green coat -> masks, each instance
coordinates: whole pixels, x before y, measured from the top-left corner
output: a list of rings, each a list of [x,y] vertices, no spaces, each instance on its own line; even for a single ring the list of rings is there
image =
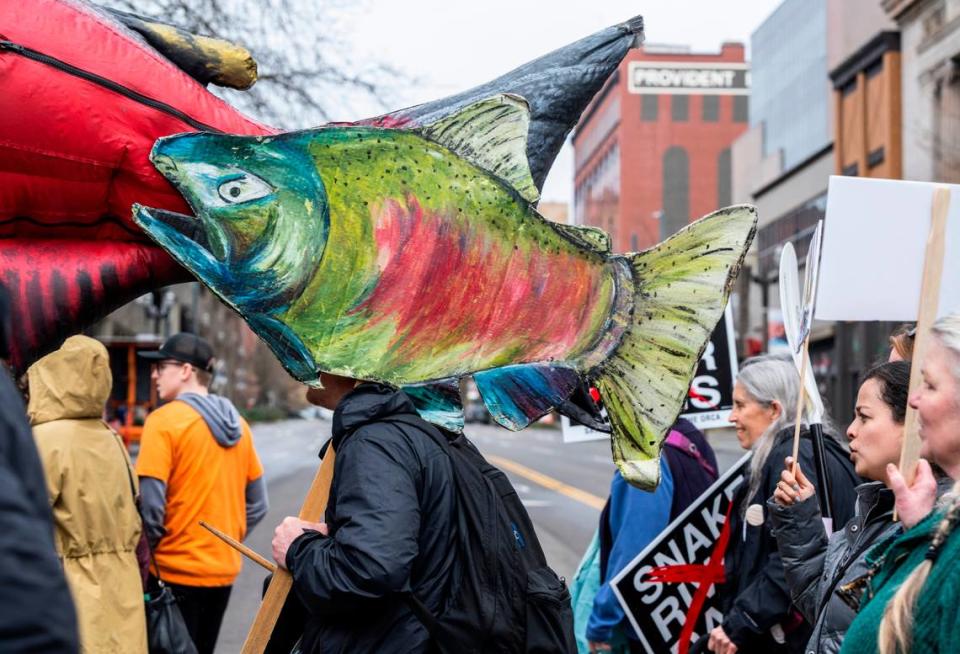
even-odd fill
[[[875,654],[878,650],[877,635],[885,607],[910,573],[923,561],[935,530],[943,515],[943,511],[938,510],[900,536],[873,549],[868,556],[868,563],[878,563],[880,568],[872,580],[858,615],[848,630],[840,654]],[[915,609],[911,653],[957,652],[960,639],[960,532],[955,528],[944,544],[925,584],[919,595]]]

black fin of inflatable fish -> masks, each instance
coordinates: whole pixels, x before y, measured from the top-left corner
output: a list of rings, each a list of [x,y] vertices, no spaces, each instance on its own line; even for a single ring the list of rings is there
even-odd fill
[[[643,42],[643,18],[639,16],[605,29],[549,53],[489,82],[452,96],[397,111],[361,122],[365,124],[414,128],[435,122],[466,106],[498,94],[511,94],[524,98],[530,107],[531,118],[527,143],[527,157],[532,177],[537,188],[542,191],[544,181],[566,137],[577,123],[581,115],[617,68],[629,49]]]

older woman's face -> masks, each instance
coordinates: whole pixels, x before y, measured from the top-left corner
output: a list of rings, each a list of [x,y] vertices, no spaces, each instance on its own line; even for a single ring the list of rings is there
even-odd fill
[[[876,379],[869,379],[860,387],[855,408],[855,416],[847,430],[847,436],[850,442],[850,456],[858,475],[876,481],[886,481],[885,467],[889,463],[897,463],[899,459],[903,434],[903,425],[895,421],[890,406],[882,399],[880,382]]]
[[[760,403],[747,393],[742,384],[738,382],[735,385],[733,395],[733,407],[728,420],[735,426],[737,438],[742,448],[750,449],[753,445],[780,414],[780,407],[776,403],[768,404]]]
[[[954,368],[957,363],[955,355],[942,345],[937,339],[933,338],[922,363],[922,385],[910,398],[910,405],[918,411],[920,422],[921,456],[937,463],[954,479],[960,478],[960,388],[954,374]]]

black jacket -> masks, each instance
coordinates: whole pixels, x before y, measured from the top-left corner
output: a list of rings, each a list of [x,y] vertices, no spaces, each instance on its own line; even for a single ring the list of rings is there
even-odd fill
[[[742,651],[755,652],[802,651],[811,629],[792,608],[790,591],[786,583],[784,570],[772,528],[772,521],[766,510],[766,500],[772,496],[784,465],[784,459],[792,453],[793,427],[780,432],[761,472],[762,478],[757,491],[752,498],[746,498],[750,484],[746,479],[736,493],[731,514],[731,540],[725,559],[726,582],[720,589],[724,615],[723,627],[726,634]],[[845,449],[831,437],[825,436],[824,443],[835,524],[846,524],[853,515],[856,499],[855,488],[861,481],[855,472]],[[817,486],[810,433],[802,431],[798,462]],[[744,523],[743,516],[744,504],[764,506],[764,523],[755,527]],[[782,625],[786,631],[786,645],[778,645],[769,631],[776,625]]]
[[[53,524],[48,499],[45,478],[21,398],[4,368],[0,373],[0,652],[9,653],[27,652],[64,653],[78,651],[77,627],[73,604],[53,541]]]
[[[384,386],[366,383],[356,388],[340,402],[334,413],[332,442],[336,452],[335,470],[325,519],[330,529],[329,538],[310,531],[295,539],[288,551],[286,563],[293,576],[295,592],[308,611],[302,648],[304,652],[359,653],[426,652],[429,645],[428,633],[410,609],[404,594],[413,591],[434,615],[440,613],[455,571],[455,488],[449,456],[423,432],[392,420],[393,415],[418,415],[407,395]]]

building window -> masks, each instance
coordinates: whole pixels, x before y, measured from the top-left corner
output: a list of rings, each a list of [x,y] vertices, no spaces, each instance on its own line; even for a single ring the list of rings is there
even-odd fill
[[[868,168],[873,168],[883,163],[885,156],[885,148],[882,146],[868,153],[867,164]]]
[[[719,96],[713,95],[706,95],[702,97],[702,122],[717,122],[719,119]]]
[[[633,233],[635,234],[631,234],[630,242],[631,244],[631,251],[636,253],[639,249],[639,243],[637,234]]]
[[[658,118],[658,112],[659,96],[657,95],[646,94],[641,96],[641,121],[648,122],[655,122]]]
[[[663,183],[662,212],[660,226],[660,236],[661,240],[670,236],[685,226],[689,219],[689,158],[685,148],[675,146],[666,150],[663,156]]]
[[[846,166],[842,170],[842,175],[847,176],[858,176],[859,172],[858,164],[855,162]]]
[[[689,96],[678,94],[671,97],[671,108],[672,120],[675,122],[685,122],[688,120],[689,108]]]
[[[749,119],[748,96],[742,95],[733,96],[733,121],[739,123],[747,123]]]
[[[719,154],[717,163],[718,199],[718,207],[725,207],[732,204],[732,171],[731,148],[726,148]]]

